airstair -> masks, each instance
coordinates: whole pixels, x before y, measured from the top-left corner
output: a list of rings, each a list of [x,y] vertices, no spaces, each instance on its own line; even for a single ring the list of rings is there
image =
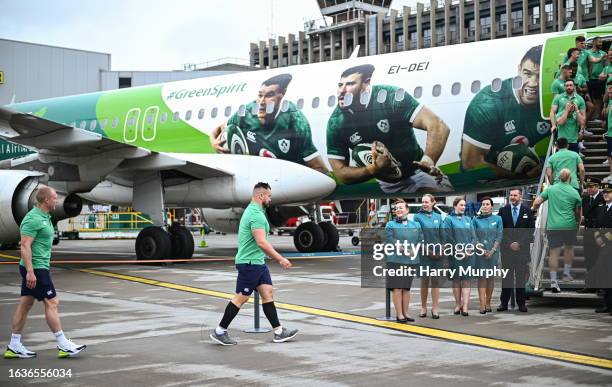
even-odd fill
[[[550,279],[548,265],[548,258],[549,250],[545,230],[548,212],[548,206],[546,201],[538,210],[536,221],[534,239],[531,249],[531,260],[527,288],[534,293],[547,297],[572,298],[597,298],[596,294],[588,293],[589,294],[576,293],[576,290],[585,288],[586,270],[583,243],[584,226],[580,226],[577,244],[574,249],[574,258],[571,271],[572,281],[558,281],[562,293],[553,293],[550,289]],[[583,160],[587,177],[596,177],[604,180],[609,174],[609,168],[602,164],[606,159],[606,143],[602,136],[605,131],[602,127],[602,121],[590,121],[587,128],[594,135],[583,139],[586,150],[581,151],[585,156]],[[546,171],[544,167],[534,198],[549,184],[546,180]],[[551,139],[546,157],[546,162],[554,152],[553,142]],[[560,272],[563,267],[563,252],[559,264]],[[561,278],[561,271],[557,276]]]

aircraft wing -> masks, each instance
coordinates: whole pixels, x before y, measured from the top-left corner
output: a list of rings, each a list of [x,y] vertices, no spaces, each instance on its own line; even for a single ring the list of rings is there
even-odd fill
[[[231,172],[218,169],[202,163],[186,160],[177,155],[156,152],[114,140],[93,132],[69,126],[30,114],[15,111],[6,107],[0,107],[0,138],[29,148],[37,152],[36,163],[62,163],[78,167],[81,180],[98,182],[112,172],[119,172],[123,174],[135,173],[142,171],[175,171],[193,178],[200,179],[212,177],[232,176]]]

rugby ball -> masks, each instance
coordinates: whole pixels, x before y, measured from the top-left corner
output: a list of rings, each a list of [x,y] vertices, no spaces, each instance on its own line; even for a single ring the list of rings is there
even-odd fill
[[[351,152],[351,156],[356,166],[360,167],[364,167],[373,163],[372,153],[371,151],[372,147],[372,143],[361,143],[353,147]],[[396,182],[402,178],[402,173],[400,168],[396,165],[392,170],[383,176],[375,176],[380,180],[387,182]]]
[[[503,169],[519,175],[525,175],[530,170],[540,164],[540,159],[534,149],[522,143],[517,143],[508,145],[498,154],[497,161],[498,166]]]
[[[241,128],[234,124],[230,124],[225,128],[224,134],[226,137],[226,141],[225,146],[230,153],[235,154],[249,154],[249,150],[245,136]]]

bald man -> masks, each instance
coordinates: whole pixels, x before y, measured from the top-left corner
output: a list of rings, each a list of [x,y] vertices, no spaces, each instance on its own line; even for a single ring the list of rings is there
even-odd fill
[[[35,357],[36,353],[27,349],[21,342],[21,335],[26,322],[27,316],[34,303],[34,299],[44,302],[46,322],[57,339],[58,357],[62,358],[75,356],[87,347],[83,345],[78,345],[67,339],[62,330],[58,309],[59,301],[50,274],[50,261],[54,229],[51,218],[50,212],[55,209],[57,202],[57,193],[51,187],[41,186],[36,191],[36,204],[27,214],[21,223],[20,229],[21,239],[21,259],[19,265],[19,269],[22,279],[21,296],[12,321],[12,332],[11,339],[4,354],[4,358],[28,358]]]
[[[574,254],[574,246],[577,241],[577,233],[581,218],[582,202],[581,197],[577,190],[571,185],[572,173],[568,168],[562,168],[559,173],[559,181],[548,187],[534,200],[533,207],[534,213],[544,201],[548,201],[548,215],[546,229],[550,250],[549,264],[551,284],[551,288],[554,293],[560,293],[560,288],[557,279],[558,261],[560,257],[561,248],[564,247],[564,262],[563,281],[567,282],[572,281],[571,270]]]

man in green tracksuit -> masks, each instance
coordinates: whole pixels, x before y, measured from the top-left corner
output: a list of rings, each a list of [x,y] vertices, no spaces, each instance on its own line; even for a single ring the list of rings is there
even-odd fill
[[[337,89],[338,104],[327,122],[327,156],[337,179],[343,184],[354,184],[376,179],[384,193],[415,192],[419,190],[442,191],[451,191],[452,187],[447,177],[435,166],[444,149],[450,131],[446,124],[434,113],[398,87],[386,85],[371,85],[371,78],[375,68],[371,63],[348,68],[341,74]],[[362,166],[351,164],[355,147],[371,147],[371,161]],[[415,137],[414,128],[427,131],[426,149],[421,148]]]
[[[49,327],[56,337],[58,350],[58,357],[73,357],[85,349],[86,345],[79,345],[66,338],[62,330],[58,309],[59,301],[50,274],[50,261],[54,230],[50,213],[55,208],[57,201],[57,193],[51,187],[41,186],[36,192],[36,199],[37,205],[30,210],[20,224],[21,244],[21,259],[19,265],[19,270],[22,277],[21,297],[12,321],[12,332],[11,339],[4,354],[4,358],[28,358],[35,357],[36,353],[29,350],[21,343],[21,335],[26,322],[27,316],[34,303],[34,299],[44,302],[46,320]]]
[[[248,103],[242,111],[237,112],[226,122],[214,129],[210,136],[213,147],[219,153],[243,153],[265,157],[277,158],[302,164],[327,174],[328,172],[322,158],[313,143],[310,125],[304,114],[291,102],[283,100],[288,86],[293,77],[289,74],[280,74],[263,81],[256,100]],[[231,141],[225,138],[224,131],[228,133],[232,130],[241,130],[244,140],[244,149],[239,150],[232,146]]]
[[[486,164],[493,169],[499,177],[509,177],[512,173],[497,166],[497,158],[500,152],[508,145],[520,143],[533,147],[540,140],[550,135],[550,124],[540,116],[539,87],[540,61],[542,46],[534,46],[522,58],[518,67],[518,75],[522,81],[521,88],[513,89],[513,78],[509,78],[503,81],[500,90],[494,91],[490,85],[481,90],[471,101],[466,112],[463,129],[461,155],[461,165],[464,170],[470,170]],[[532,177],[540,175],[542,164],[527,172],[527,176]]]

